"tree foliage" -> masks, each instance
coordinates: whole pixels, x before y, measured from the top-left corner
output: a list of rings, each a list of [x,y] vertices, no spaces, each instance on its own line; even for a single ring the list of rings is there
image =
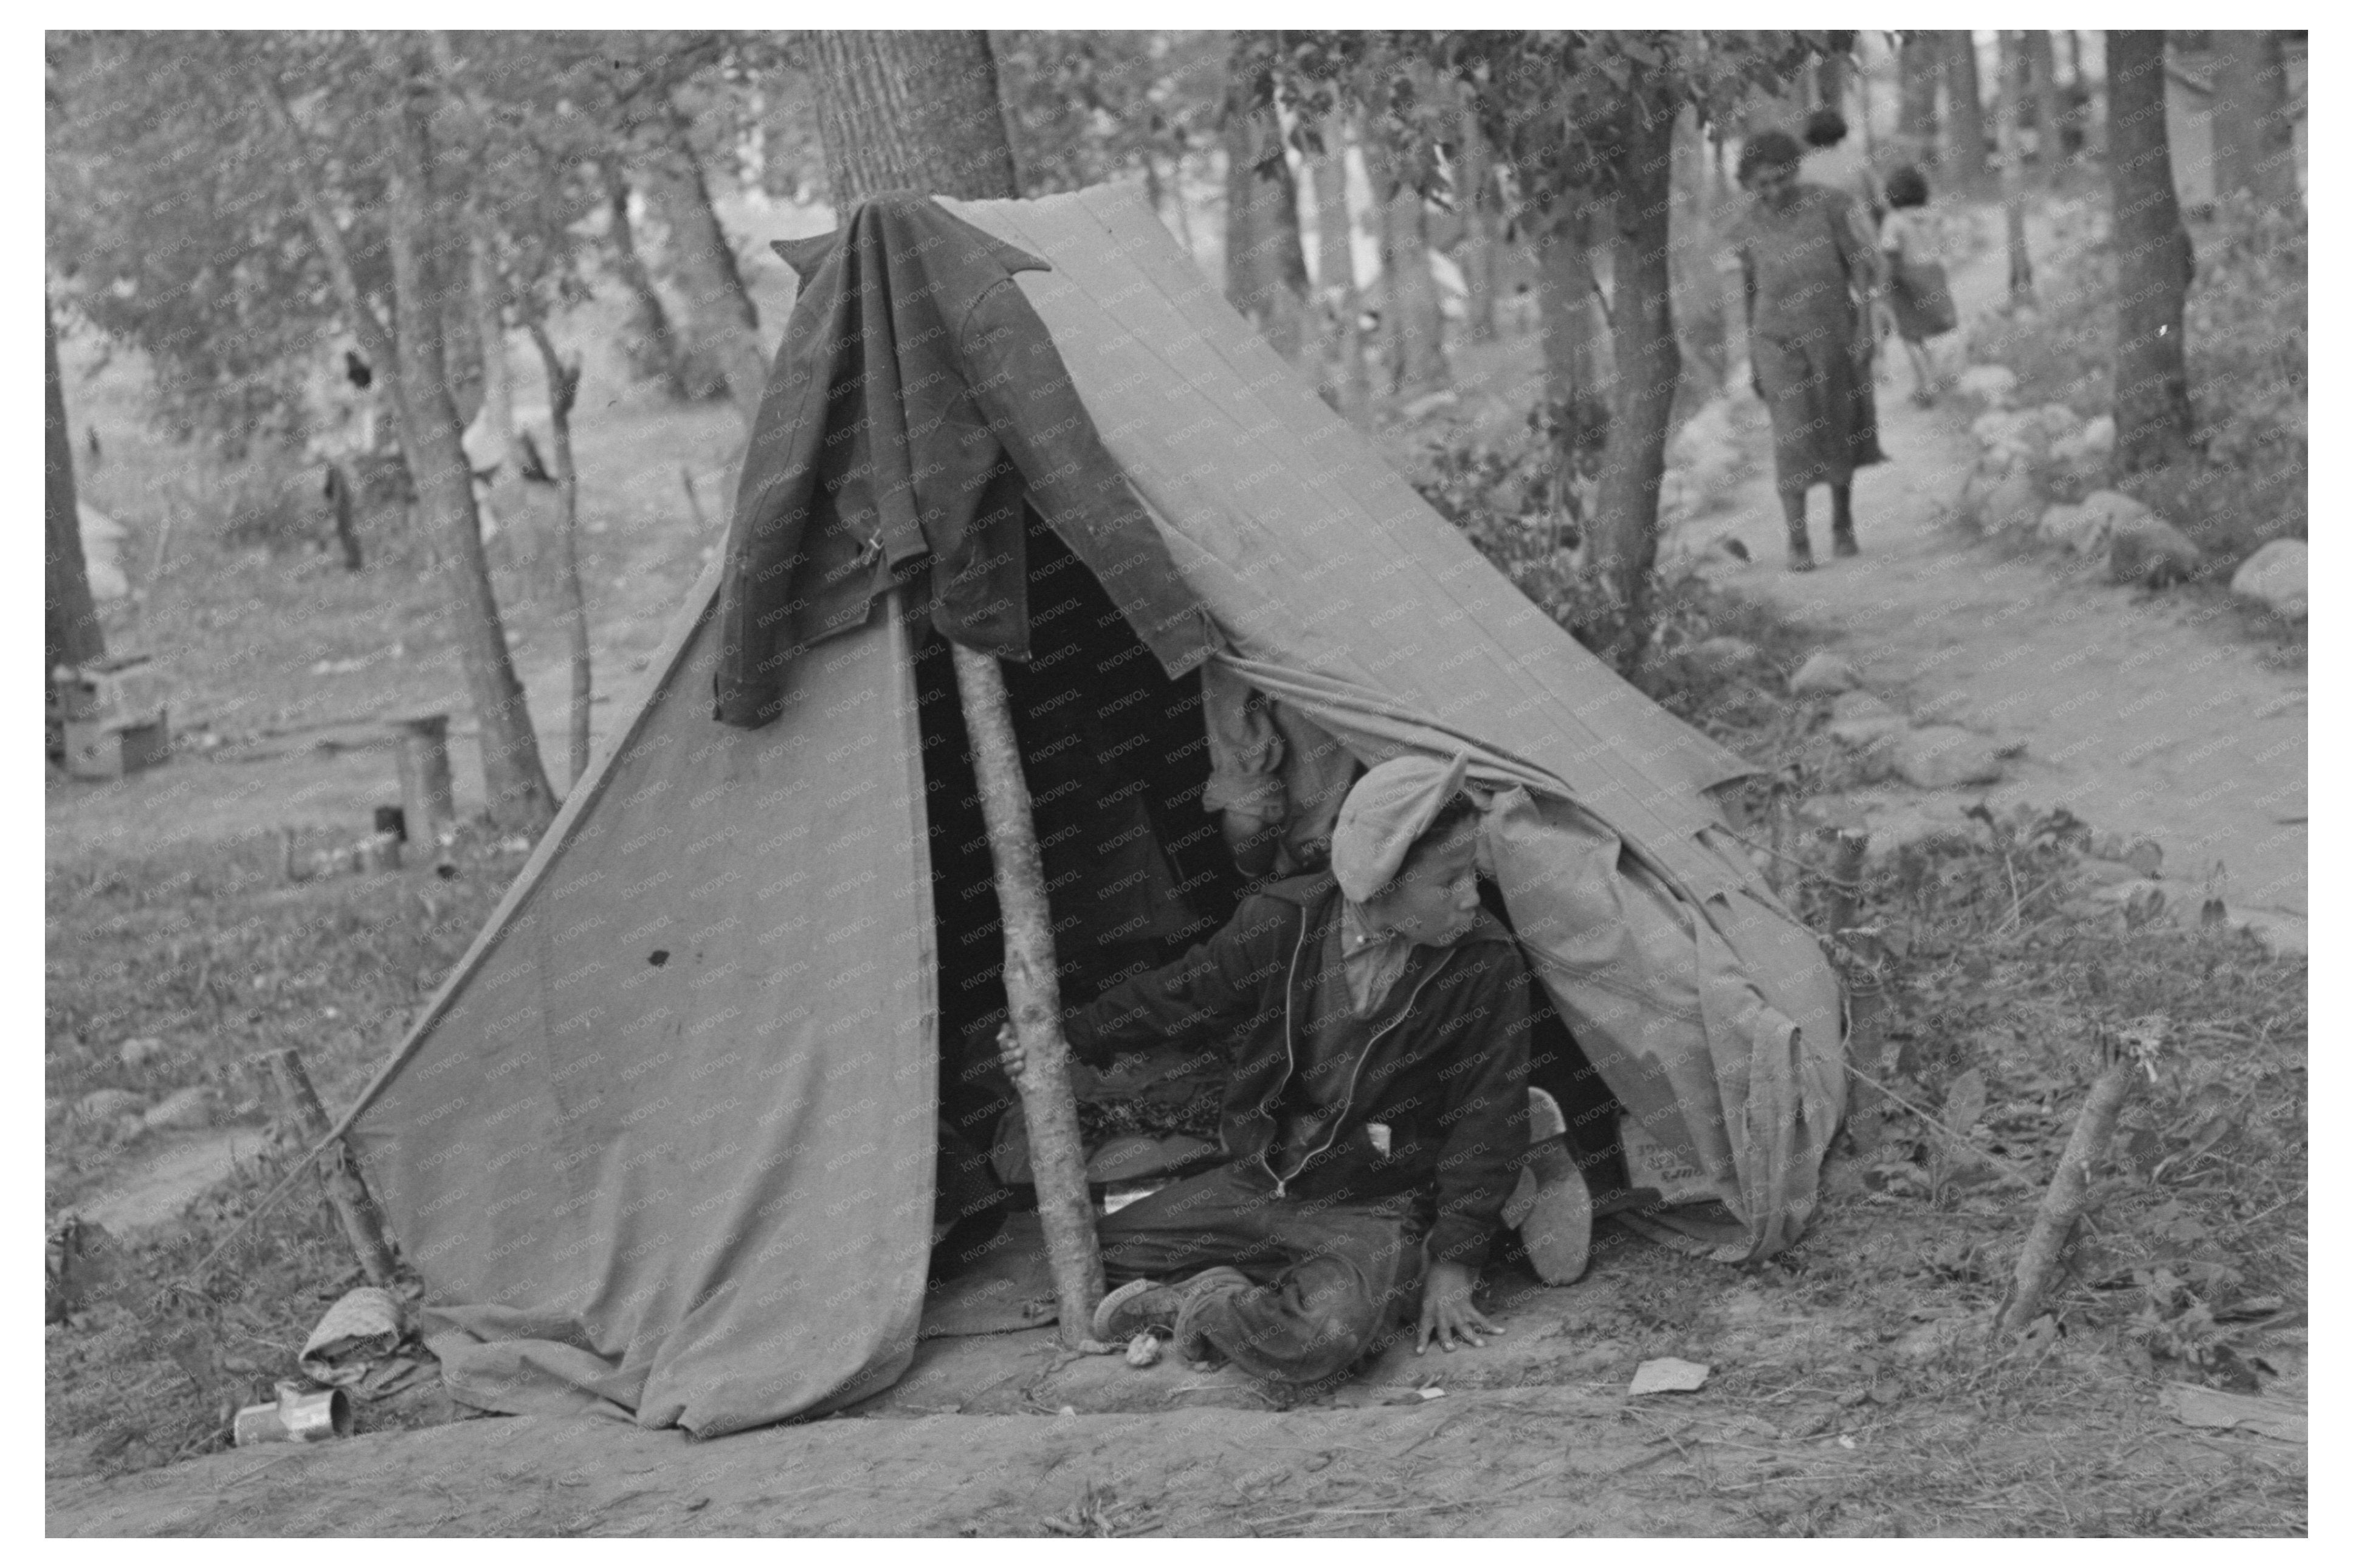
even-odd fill
[[[300,211],[289,197],[258,106],[237,89],[243,64],[257,46],[249,36],[53,32],[48,42],[51,95],[47,142],[47,237],[60,311],[146,353],[164,423],[184,432],[242,440],[249,434],[299,437],[304,368],[341,317],[332,282]],[[355,220],[382,203],[384,169],[364,143],[337,153],[335,175],[354,270],[372,297],[388,293],[391,276],[381,227]]]
[[[1008,31],[991,35],[1004,109],[1026,196],[1071,190],[1124,176],[1162,162],[1172,163],[1211,144],[1218,132],[1227,49],[1219,34],[1200,32],[1142,32]]]
[[[1297,117],[1295,139],[1304,151],[1319,148],[1317,127],[1339,108],[1359,108],[1397,149],[1395,177],[1429,195],[1452,200],[1446,172],[1459,147],[1460,123],[1452,90],[1434,90],[1434,80],[1464,84],[1489,144],[1510,163],[1525,199],[1546,209],[1571,195],[1613,199],[1626,177],[1628,155],[1649,121],[1692,106],[1705,124],[1730,119],[1758,91],[1778,91],[1813,58],[1851,48],[1853,34],[1841,31],[1493,30],[1451,32],[1332,32],[1269,34],[1277,92]]]

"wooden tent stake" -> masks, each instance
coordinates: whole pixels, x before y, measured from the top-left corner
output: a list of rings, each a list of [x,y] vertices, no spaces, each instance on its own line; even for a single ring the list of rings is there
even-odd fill
[[[2103,1156],[2113,1135],[2118,1113],[2141,1068],[2132,1055],[2103,1041],[2112,1057],[2089,1093],[2021,1250],[2011,1287],[1999,1312],[1997,1327],[2003,1331],[2021,1331],[2034,1320],[2064,1255],[2067,1243],[2089,1195],[2093,1163]]]
[[[353,1170],[339,1142],[321,1167],[321,1179],[327,1199],[334,1209],[365,1277],[373,1284],[388,1287],[395,1279],[396,1265],[376,1209],[358,1172]],[[290,1047],[262,1053],[259,1059],[266,1068],[285,1112],[299,1130],[303,1143],[314,1146],[328,1136],[331,1123],[296,1051]]]

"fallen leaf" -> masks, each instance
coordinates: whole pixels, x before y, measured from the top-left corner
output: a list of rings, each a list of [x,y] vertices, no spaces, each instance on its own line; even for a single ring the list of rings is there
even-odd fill
[[[1670,1357],[1651,1360],[1640,1363],[1629,1388],[1629,1394],[1641,1395],[1657,1393],[1697,1391],[1704,1384],[1711,1371],[1707,1365]]]

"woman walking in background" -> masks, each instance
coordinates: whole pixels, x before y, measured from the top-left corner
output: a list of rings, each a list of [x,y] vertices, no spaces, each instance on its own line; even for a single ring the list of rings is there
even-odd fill
[[[1881,255],[1860,203],[1850,194],[1799,181],[1801,149],[1786,132],[1767,132],[1750,139],[1741,150],[1737,177],[1756,199],[1728,237],[1742,264],[1753,386],[1768,409],[1773,427],[1777,487],[1787,525],[1790,570],[1813,569],[1806,510],[1810,489],[1826,483],[1831,491],[1833,552],[1843,557],[1858,553],[1850,500],[1853,469],[1885,459],[1878,445],[1872,391],[1873,339],[1867,324],[1883,279]]]
[[[1885,184],[1888,211],[1879,228],[1880,245],[1887,259],[1888,300],[1896,336],[1902,341],[1915,375],[1915,405],[1925,408],[1934,405],[1938,380],[1929,340],[1955,328],[1957,318],[1943,265],[1941,222],[1928,207],[1929,189],[1918,168],[1906,164],[1891,173]]]

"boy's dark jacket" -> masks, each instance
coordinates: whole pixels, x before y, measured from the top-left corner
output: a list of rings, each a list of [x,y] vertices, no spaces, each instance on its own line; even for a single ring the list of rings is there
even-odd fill
[[[1229,1159],[1263,1171],[1292,1197],[1359,1200],[1407,1193],[1436,1200],[1430,1256],[1478,1266],[1484,1258],[1527,1142],[1528,977],[1511,934],[1483,911],[1470,935],[1451,949],[1419,946],[1372,1020],[1346,1101],[1324,1146],[1299,1167],[1294,1154],[1274,1168],[1278,1102],[1294,1060],[1303,1059],[1324,941],[1344,903],[1333,878],[1325,873],[1273,882],[1245,900],[1224,929],[1175,963],[1116,985],[1065,1020],[1073,1051],[1100,1058],[1124,1047],[1175,1039],[1222,1046],[1230,1053],[1219,1135]],[[1379,1154],[1366,1124],[1388,1126],[1388,1153]]]

